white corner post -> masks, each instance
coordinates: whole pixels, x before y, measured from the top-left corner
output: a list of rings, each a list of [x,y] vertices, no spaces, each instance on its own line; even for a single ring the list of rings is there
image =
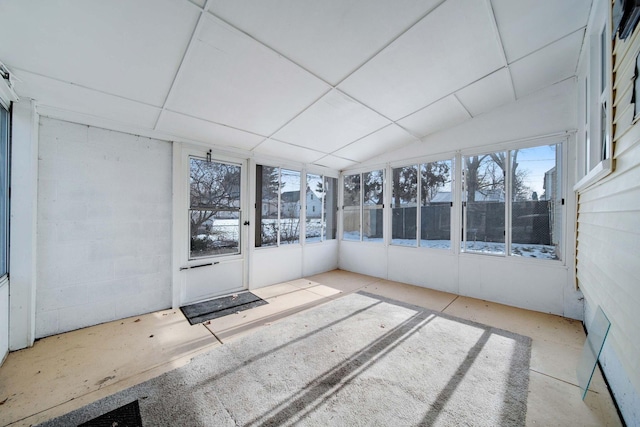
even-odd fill
[[[10,227],[9,273],[10,277],[9,300],[10,306],[9,329],[9,350],[16,350],[32,346],[35,340],[36,290],[36,261],[38,170],[38,130],[39,122],[35,100],[24,99],[13,104],[12,111]]]

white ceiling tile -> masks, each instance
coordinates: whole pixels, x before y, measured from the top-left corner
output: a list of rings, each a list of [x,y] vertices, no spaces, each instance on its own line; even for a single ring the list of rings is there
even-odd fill
[[[340,89],[377,111],[392,119],[397,120],[477,80],[506,65],[496,35],[491,15],[486,2],[474,0],[448,0],[428,15],[424,19],[339,85]]]
[[[332,84],[336,84],[435,7],[443,0],[398,0],[391,2],[387,0],[328,0],[324,1],[304,0],[262,1],[244,2],[221,0],[214,0],[209,3],[211,12],[244,31]]]
[[[157,126],[157,130],[191,140],[223,146],[230,146],[246,150],[250,150],[266,138],[261,136],[207,121],[169,111],[164,111]]]
[[[337,90],[333,90],[326,95],[272,136],[273,138],[301,146],[329,153],[379,129],[389,124],[390,121]]]
[[[359,140],[354,142],[332,154],[360,162],[367,160],[375,156],[394,150],[417,140],[416,138],[400,127],[394,124],[392,124],[384,128]]]
[[[171,110],[268,136],[325,93],[329,88],[325,83],[244,34],[230,27],[211,15],[207,15],[193,50],[186,60],[179,78],[174,87],[175,94],[167,103]]]
[[[320,166],[328,167],[328,168],[339,171],[343,170],[348,167],[355,165],[357,162],[339,157],[331,155],[327,155],[314,163]]]
[[[295,160],[302,163],[311,163],[327,155],[321,152],[297,146],[287,143],[270,139],[267,139],[254,149],[254,152],[260,154],[287,159]]]
[[[0,57],[6,64],[39,74],[158,106],[162,105],[170,87],[197,21],[199,13],[197,8],[185,1],[161,0],[114,0],[110,1],[70,1],[40,2],[6,1],[0,2],[0,17],[11,17],[3,20],[0,26]]]
[[[515,96],[510,74],[508,68],[504,68],[462,89],[455,94],[466,109],[474,116],[490,111],[495,108],[504,104],[515,101]]]
[[[585,26],[587,22],[591,7],[591,1],[583,0],[492,0],[495,17],[507,58],[510,63]]]
[[[21,97],[36,99],[39,106],[45,106],[67,111],[103,118],[122,123],[131,124],[150,129],[154,126],[160,112],[160,108],[122,98],[117,96],[111,95],[24,71],[14,69],[16,80],[16,92]]]
[[[584,34],[583,29],[511,64],[510,68],[517,97],[521,97],[575,75],[577,65]]]
[[[421,137],[458,124],[470,118],[469,114],[456,98],[455,96],[451,95],[416,112],[397,122],[401,126],[405,128],[417,136]]]

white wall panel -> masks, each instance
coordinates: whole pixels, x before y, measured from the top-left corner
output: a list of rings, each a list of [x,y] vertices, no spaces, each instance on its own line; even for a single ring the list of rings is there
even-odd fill
[[[309,276],[332,270],[338,268],[338,240],[332,240],[320,243],[308,244],[304,245],[303,262],[303,276]]]
[[[350,242],[340,241],[340,251],[339,268],[349,271],[385,279],[387,278],[387,248],[381,243]]]
[[[38,244],[37,257],[38,297],[36,303],[36,336],[40,337],[165,308],[171,306],[171,143],[102,129],[42,118],[40,122],[38,204]]]
[[[458,294],[458,277],[457,258],[451,251],[426,250],[422,248],[407,248],[399,246],[390,246],[388,250],[389,256],[388,279],[396,281],[451,293]]]
[[[293,244],[295,245],[286,245],[276,248],[258,248],[254,250],[251,256],[251,267],[249,277],[249,290],[300,278],[302,275],[302,249],[301,245]]]
[[[527,260],[471,254],[464,254],[459,257],[459,282],[460,294],[464,295],[537,311],[560,315],[564,315],[564,287],[571,286],[568,280],[568,269],[558,262],[552,262]]]

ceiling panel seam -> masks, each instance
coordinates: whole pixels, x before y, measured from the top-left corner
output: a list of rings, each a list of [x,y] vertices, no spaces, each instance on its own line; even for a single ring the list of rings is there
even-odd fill
[[[497,20],[495,16],[495,11],[493,5],[492,0],[487,0],[488,7],[489,7],[492,24],[499,44],[501,53],[504,63],[506,69],[508,74],[511,92],[513,99],[517,99],[516,91],[515,90],[515,86],[504,46],[501,33],[497,24]]]
[[[17,71],[34,75],[42,78],[59,82],[68,85],[73,86],[109,96],[115,97],[126,101],[135,103],[156,109],[159,111],[163,107],[136,99],[129,98],[121,95],[94,88],[81,84],[64,80],[58,78],[32,71],[19,67],[12,66],[7,63],[7,67],[14,72]],[[22,82],[19,75],[13,75],[20,82]]]
[[[189,42],[182,57],[164,101],[157,119],[154,125],[153,129],[157,130],[159,124],[168,103],[171,99],[174,89],[183,69],[186,61],[193,51],[193,47],[195,44],[196,37],[202,27],[205,15],[209,7],[210,0],[206,0],[204,7],[199,11],[200,15],[191,35]]]
[[[219,126],[234,130],[241,131],[241,132],[253,135],[263,138],[267,138],[267,136],[251,131],[226,124],[214,121],[197,116],[190,114],[171,109],[172,108],[166,108],[162,110],[168,112],[175,114],[181,115],[187,117],[197,120],[203,121],[209,123]]]
[[[586,27],[584,26],[576,30],[569,33],[550,42],[541,47],[534,50],[510,62],[509,65],[513,65],[513,64],[541,51],[548,47],[565,39],[579,32],[585,32]],[[584,41],[584,35],[583,38]]]

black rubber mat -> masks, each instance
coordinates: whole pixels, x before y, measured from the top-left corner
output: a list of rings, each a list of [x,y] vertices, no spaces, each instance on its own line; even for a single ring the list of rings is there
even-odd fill
[[[111,427],[115,426],[120,427],[142,427],[142,423],[138,400],[136,400],[128,404],[81,424],[77,427]]]
[[[189,321],[191,325],[198,324],[213,319],[266,304],[268,302],[249,292],[243,292],[236,294],[218,298],[181,307],[180,308],[185,316]]]

